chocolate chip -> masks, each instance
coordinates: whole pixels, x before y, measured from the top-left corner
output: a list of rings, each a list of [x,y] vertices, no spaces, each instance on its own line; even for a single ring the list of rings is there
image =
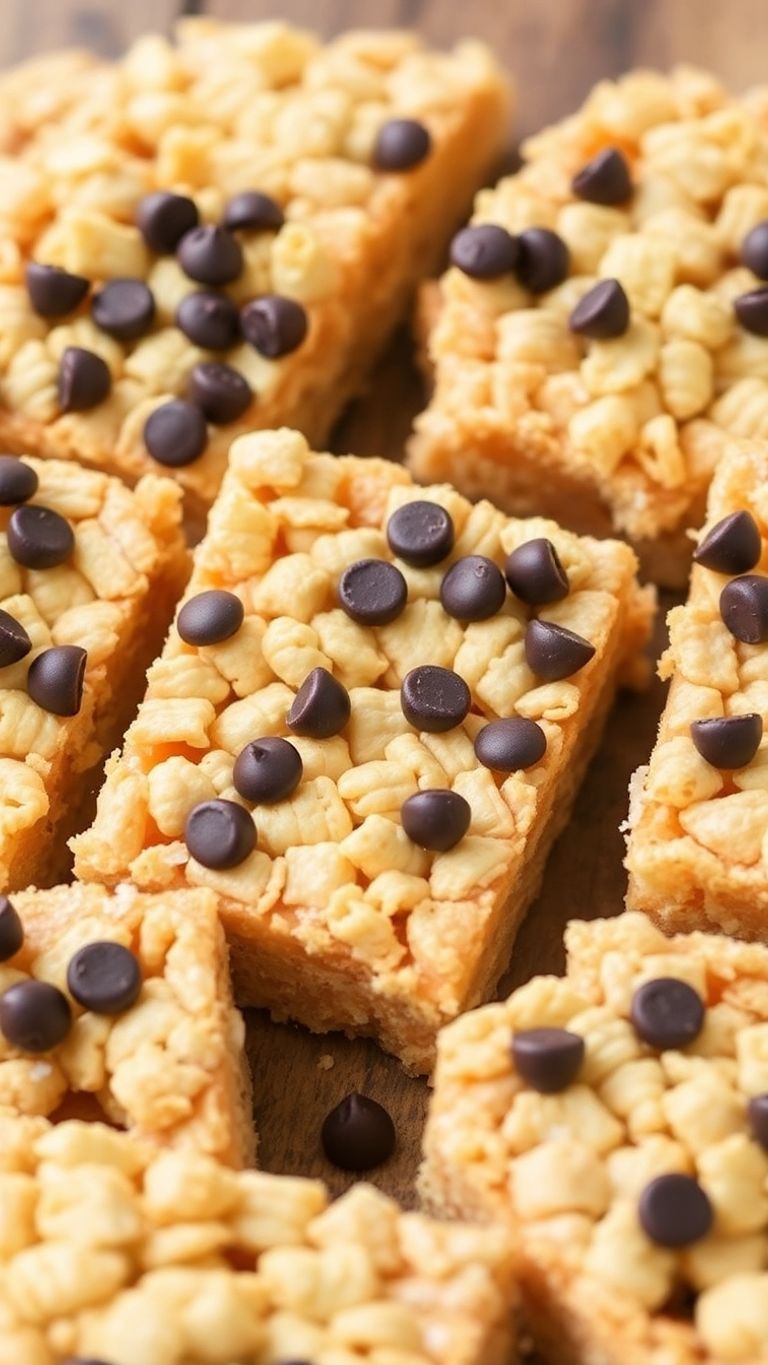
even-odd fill
[[[234,764],[233,781],[235,788],[241,796],[254,803],[269,803],[284,800],[296,789],[302,777],[303,765],[299,752],[288,740],[278,737],[266,737],[248,743],[241,751]]]
[[[282,208],[271,196],[259,190],[245,190],[232,197],[226,205],[223,220],[225,227],[232,230],[277,231],[282,227],[285,220]]]
[[[182,467],[191,464],[201,456],[207,446],[207,428],[204,415],[196,405],[184,399],[173,399],[157,407],[149,416],[144,427],[144,442],[149,453],[157,462],[169,467]]]
[[[42,1053],[53,1049],[63,1041],[70,1031],[72,1020],[70,1005],[65,995],[57,987],[45,982],[31,979],[15,983],[0,996],[0,1031],[12,1046],[29,1053]]]
[[[250,386],[243,375],[229,365],[216,362],[200,362],[194,366],[190,378],[188,391],[190,399],[198,405],[209,422],[216,425],[231,423],[241,418],[253,402],[253,394]]]
[[[58,404],[63,413],[85,411],[96,406],[107,398],[111,389],[112,380],[109,368],[101,356],[81,347],[70,346],[65,348],[60,360],[57,381]]]
[[[519,255],[516,270],[517,277],[523,286],[533,293],[543,293],[559,285],[568,275],[570,260],[569,251],[564,241],[552,230],[542,227],[532,227],[521,233],[518,238]]]
[[[406,675],[401,688],[401,706],[406,719],[418,730],[434,733],[445,732],[462,723],[468,713],[471,703],[470,691],[466,683],[457,673],[442,667],[431,665],[425,665],[414,668]]]
[[[646,982],[637,988],[631,1001],[630,1018],[636,1033],[644,1042],[661,1051],[685,1047],[697,1038],[705,1021],[705,1005],[697,991],[685,981],[666,976]]]
[[[762,287],[746,293],[735,298],[733,305],[736,316],[742,327],[748,332],[763,337],[768,336],[768,287]]]
[[[15,955],[23,945],[24,937],[24,932],[21,918],[10,900],[5,896],[0,896],[0,962],[5,962]]]
[[[712,527],[693,554],[694,561],[712,570],[725,574],[743,574],[755,567],[761,558],[762,550],[762,541],[759,528],[753,516],[747,510],[740,510],[725,517]]]
[[[0,669],[17,662],[28,654],[33,646],[28,634],[23,625],[14,617],[0,608]]]
[[[669,1173],[655,1178],[646,1185],[641,1194],[638,1207],[639,1222],[649,1239],[657,1245],[672,1249],[688,1246],[704,1238],[712,1228],[714,1219],[712,1207],[708,1196],[695,1178],[681,1173]]]
[[[387,120],[380,128],[375,140],[372,157],[374,167],[378,170],[390,172],[408,170],[421,163],[431,152],[431,137],[425,126],[416,120],[404,118]]]
[[[494,279],[513,271],[517,263],[519,251],[517,240],[504,228],[495,224],[482,224],[467,227],[458,232],[451,243],[450,252],[451,263],[470,277],[483,280]]]
[[[404,504],[390,516],[387,526],[387,540],[392,552],[409,565],[419,568],[429,567],[438,563],[452,551],[454,540],[454,525],[449,513],[439,504],[425,500],[414,500]]]
[[[533,673],[546,682],[557,681],[571,676],[585,666],[595,654],[595,647],[582,637],[564,627],[533,618],[528,624],[524,641],[526,660]]]
[[[750,763],[759,746],[763,730],[762,716],[755,713],[693,721],[690,730],[695,747],[703,758],[715,767],[722,769],[739,769]]]
[[[197,206],[190,197],[167,191],[157,191],[146,196],[140,201],[136,213],[136,222],[147,245],[158,254],[169,254],[175,251],[182,237],[198,225],[199,217]]]
[[[759,279],[768,281],[768,220],[764,220],[756,225],[745,237],[742,243],[740,256],[741,262],[755,274]]]
[[[538,764],[546,751],[547,743],[545,733],[535,721],[522,717],[513,717],[489,722],[477,734],[474,745],[474,752],[479,762],[491,769],[503,772],[524,770]]]
[[[239,336],[239,312],[233,300],[226,295],[208,291],[195,291],[185,296],[177,308],[176,325],[195,345],[212,350],[223,350],[234,346]]]
[[[191,810],[185,822],[184,838],[189,852],[196,861],[210,869],[223,870],[238,866],[249,856],[256,846],[256,829],[250,813],[234,801],[223,799],[215,799],[200,803]]]
[[[86,650],[79,646],[68,645],[48,648],[37,656],[30,665],[27,676],[27,690],[30,697],[38,706],[53,714],[61,716],[72,716],[78,713],[81,705],[87,656]]]
[[[62,1359],[61,1365],[109,1365],[109,1362],[94,1357],[68,1356]],[[294,1365],[310,1365],[309,1361],[302,1363],[294,1363]]]
[[[287,725],[296,735],[319,739],[329,738],[339,733],[349,721],[351,710],[349,694],[342,684],[326,669],[319,667],[311,671],[299,689],[287,714]]]
[[[243,254],[240,244],[234,235],[224,227],[212,225],[199,225],[186,233],[178,244],[177,259],[187,277],[206,285],[220,286],[230,283],[239,277],[243,268]]]
[[[0,506],[10,506],[24,503],[38,491],[39,477],[32,468],[16,456],[8,455],[0,455]]]
[[[112,1016],[128,1010],[138,999],[142,984],[141,970],[135,954],[127,947],[113,941],[95,941],[87,944],[76,952],[69,962],[67,970],[67,987],[74,999],[85,1008],[99,1014]]]
[[[396,1133],[393,1121],[386,1109],[371,1098],[358,1093],[351,1093],[326,1115],[321,1131],[321,1139],[324,1152],[328,1160],[341,1170],[357,1172],[368,1170],[383,1163],[392,1155],[396,1142]]]
[[[626,293],[618,280],[610,278],[600,281],[584,294],[570,314],[569,327],[575,333],[593,339],[606,339],[618,337],[626,332],[630,319],[630,306]]]
[[[512,1055],[517,1070],[522,1079],[535,1090],[544,1094],[553,1094],[563,1091],[575,1080],[584,1059],[585,1047],[583,1036],[562,1028],[554,1027],[535,1027],[515,1032],[512,1042]]]
[[[426,789],[416,793],[404,801],[401,808],[402,827],[409,838],[420,847],[437,852],[446,852],[455,846],[466,834],[471,820],[471,809],[466,799],[459,794],[448,789]]]
[[[748,1105],[748,1115],[751,1131],[754,1139],[768,1152],[768,1092],[751,1098]]]
[[[338,602],[350,618],[363,626],[383,626],[393,621],[402,613],[407,601],[407,585],[401,571],[387,561],[372,558],[356,561],[344,570],[338,584]]]
[[[592,203],[609,206],[624,204],[630,198],[633,189],[629,166],[623,154],[616,147],[608,147],[598,153],[577,172],[572,181],[572,190],[577,197]]]
[[[747,574],[734,578],[722,590],[719,601],[721,617],[731,634],[742,643],[755,644],[768,640],[768,577]]]
[[[241,312],[240,319],[243,336],[262,355],[274,359],[291,352],[299,347],[306,337],[308,325],[306,312],[298,301],[279,295],[264,295],[247,303]]]
[[[91,314],[94,321],[101,330],[121,341],[134,340],[146,333],[152,325],[155,313],[155,299],[149,287],[140,279],[121,278],[110,280],[93,298],[91,305]]]
[[[24,505],[15,509],[10,518],[7,529],[7,541],[10,552],[16,562],[29,569],[47,569],[64,563],[72,554],[76,542],[69,522],[56,511],[40,505]]]
[[[505,567],[506,579],[513,593],[523,602],[532,606],[541,606],[560,601],[568,595],[569,589],[568,577],[552,542],[545,538],[535,538],[520,545],[508,556]]]
[[[190,645],[201,646],[217,644],[232,637],[242,626],[244,615],[243,603],[236,595],[226,590],[210,589],[195,595],[182,606],[177,619],[177,630],[182,639]]]
[[[445,611],[450,616],[463,621],[472,622],[488,619],[499,611],[506,599],[506,585],[501,571],[493,561],[483,555],[468,555],[457,560],[446,573],[440,586],[440,600]]]
[[[66,316],[77,308],[88,292],[89,282],[87,278],[70,273],[57,266],[31,262],[26,266],[25,275],[26,287],[33,310],[40,316],[47,318],[57,318]]]

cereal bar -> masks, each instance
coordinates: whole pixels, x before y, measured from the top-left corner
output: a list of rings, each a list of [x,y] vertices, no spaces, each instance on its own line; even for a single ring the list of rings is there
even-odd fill
[[[128,878],[147,890],[201,884],[217,890],[233,956],[237,1000],[324,1029],[374,1034],[412,1070],[429,1070],[440,1023],[487,997],[507,963],[516,927],[538,886],[546,853],[564,823],[619,680],[637,674],[653,602],[636,584],[634,553],[624,544],[579,539],[545,520],[509,521],[488,502],[472,505],[447,485],[420,490],[401,467],[383,461],[311,454],[301,434],[285,429],[239,437],[195,563],[193,578],[162,656],[148,673],[148,690],[121,752],[110,760],[93,827],[73,842],[78,877],[112,883]]]
[[[565,978],[536,977],[503,1003],[490,1005],[451,1024],[440,1036],[435,1090],[425,1139],[424,1194],[441,1213],[510,1223],[518,1242],[524,1314],[546,1360],[569,1365],[766,1365],[768,1351],[768,949],[698,932],[667,939],[644,915],[626,914],[611,920],[571,924],[567,932],[568,966]]]
[[[354,32],[322,46],[312,35],[281,23],[232,25],[201,18],[181,22],[175,45],[160,36],[143,37],[116,63],[104,63],[71,53],[35,61],[0,78],[0,438],[6,447],[77,459],[133,480],[158,464],[172,470],[189,492],[192,508],[208,506],[217,491],[233,433],[288,422],[320,440],[403,314],[416,281],[439,263],[446,241],[505,142],[508,89],[488,50],[469,41],[446,55],[426,50],[415,35],[402,32]]]
[[[0,897],[0,1116],[35,1116],[41,1132],[66,1118],[101,1119],[129,1132],[150,1146],[207,1154],[233,1166],[249,1164],[254,1154],[250,1079],[243,1053],[244,1026],[232,1003],[227,951],[213,893],[199,888],[152,897],[125,885],[112,894],[96,886],[73,885]]]
[[[667,77],[643,70],[597,85],[578,114],[526,141],[522,171],[479,193],[472,225],[453,240],[449,270],[424,309],[435,392],[411,445],[411,468],[424,481],[447,478],[469,496],[483,494],[517,515],[544,512],[580,532],[627,535],[651,579],[672,586],[685,586],[690,558],[687,530],[703,521],[707,486],[727,433],[768,439],[768,95],[765,90],[735,101],[706,73],[679,67]]]

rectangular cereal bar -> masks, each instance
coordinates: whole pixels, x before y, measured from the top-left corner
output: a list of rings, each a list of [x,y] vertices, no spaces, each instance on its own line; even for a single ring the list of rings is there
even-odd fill
[[[66,837],[89,819],[94,776],[127,725],[143,692],[145,669],[158,652],[190,568],[180,526],[180,491],[173,481],[145,475],[132,493],[117,479],[61,461],[22,460],[0,456],[0,890],[51,883],[62,871]]]
[[[425,310],[432,324],[427,346],[434,382],[433,401],[417,421],[410,466],[423,481],[449,479],[468,496],[486,495],[514,514],[545,513],[580,532],[627,535],[651,579],[672,586],[685,586],[691,554],[686,532],[703,521],[707,486],[727,433],[768,438],[768,192],[768,95],[765,90],[735,101],[707,74],[681,67],[667,77],[643,70],[597,85],[577,114],[523,143],[523,170],[478,195],[472,227],[453,240],[452,264]]]
[[[707,521],[698,545],[688,601],[669,613],[670,643],[658,671],[672,682],[649,766],[639,770],[632,783],[627,864],[630,874],[628,907],[646,911],[667,931],[712,927],[745,938],[768,940],[768,740],[762,736],[768,703],[768,442],[734,442],[719,466],[711,487]]]
[[[254,1152],[250,1078],[244,1057],[244,1023],[233,1006],[227,950],[213,893],[200,888],[153,896],[123,885],[112,894],[99,887],[77,885],[22,892],[0,901],[0,1115],[39,1117],[41,1130],[68,1118],[103,1119],[148,1145],[206,1154],[235,1167],[251,1163]]]
[[[420,490],[401,467],[379,460],[312,454],[300,433],[284,430],[238,438],[182,607],[121,753],[110,760],[93,827],[74,841],[78,877],[112,883],[128,878],[145,889],[204,884],[217,890],[233,956],[237,999],[315,1028],[374,1034],[412,1070],[430,1069],[436,1031],[444,1021],[488,996],[507,963],[517,924],[537,890],[548,848],[562,827],[619,681],[639,669],[652,603],[635,581],[636,558],[625,544],[580,539],[545,520],[508,520],[487,501],[474,506],[446,485]]]
[[[230,25],[200,18],[180,22],[175,45],[160,36],[141,37],[120,61],[104,63],[71,53],[35,61],[0,79],[0,437],[4,447],[70,457],[134,480],[158,461],[175,471],[197,508],[213,501],[236,431],[290,423],[320,442],[404,312],[416,282],[439,264],[446,242],[505,143],[509,97],[506,83],[487,49],[469,41],[444,54],[427,50],[413,33],[353,32],[323,46],[313,35],[281,23]]]
[[[565,978],[536,977],[509,997],[452,1023],[440,1036],[435,1088],[426,1133],[422,1187],[430,1205],[444,1215],[506,1223],[517,1244],[524,1316],[545,1359],[561,1365],[766,1365],[768,1351],[768,949],[698,932],[668,939],[643,915],[627,913],[611,920],[571,924],[567,932],[568,963]]]

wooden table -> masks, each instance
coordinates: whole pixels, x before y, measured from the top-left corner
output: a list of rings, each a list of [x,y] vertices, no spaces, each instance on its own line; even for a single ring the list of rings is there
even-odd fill
[[[679,60],[711,67],[736,89],[766,79],[763,45],[756,39],[764,26],[765,0],[578,0],[476,0],[469,9],[450,0],[256,0],[129,0],[1,0],[0,62],[9,63],[40,50],[75,43],[114,55],[142,30],[168,28],[179,12],[254,19],[280,16],[330,33],[352,26],[412,25],[437,44],[447,44],[470,30],[490,43],[516,75],[519,89],[518,136],[568,112],[598,79],[638,64],[666,66]],[[331,1036],[317,1038],[252,1015],[248,1032],[263,1166],[269,1170],[325,1176],[337,1191],[349,1183],[325,1162],[319,1149],[319,1128],[326,1111],[353,1088],[383,1101],[396,1120],[399,1138],[396,1156],[373,1178],[407,1205],[414,1202],[413,1183],[428,1092],[426,1084],[405,1077],[396,1062],[382,1055],[374,1045]],[[614,711],[567,828],[550,858],[542,892],[523,926],[502,993],[537,972],[560,969],[562,931],[567,919],[619,912],[625,884],[619,826],[626,813],[629,774],[650,752],[663,693],[657,682],[646,695],[622,697]],[[368,391],[347,414],[335,434],[334,449],[399,457],[411,418],[423,399],[411,361],[407,338],[401,336],[371,379]],[[661,615],[654,648],[661,648]]]

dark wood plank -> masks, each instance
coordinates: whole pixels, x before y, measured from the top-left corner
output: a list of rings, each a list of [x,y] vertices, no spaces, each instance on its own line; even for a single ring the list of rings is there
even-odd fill
[[[116,55],[141,33],[149,31],[168,31],[180,7],[180,0],[132,0],[127,4],[100,0],[96,3],[85,0],[2,0],[2,23],[0,27],[0,67],[40,53],[67,46],[88,48],[106,56]]]

